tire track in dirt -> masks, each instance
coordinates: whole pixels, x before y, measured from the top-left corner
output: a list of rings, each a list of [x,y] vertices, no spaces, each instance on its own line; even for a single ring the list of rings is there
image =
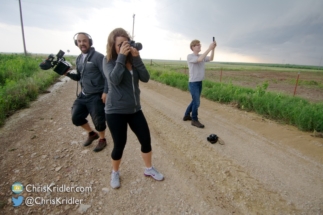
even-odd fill
[[[12,207],[9,199],[13,196],[9,186],[17,180],[23,183],[50,183],[86,186],[91,185],[94,190],[90,193],[40,193],[23,195],[40,195],[44,197],[72,197],[84,199],[84,204],[90,206],[85,214],[240,214],[322,214],[323,208],[322,192],[323,188],[323,140],[310,137],[309,133],[301,132],[292,127],[281,125],[253,114],[244,112],[231,107],[202,99],[200,113],[201,122],[206,125],[206,129],[199,129],[182,120],[182,115],[190,99],[190,94],[153,81],[141,85],[141,99],[143,110],[151,131],[154,166],[166,176],[162,183],[143,176],[144,165],[140,153],[140,143],[129,128],[128,139],[120,169],[121,179],[121,187],[117,190],[111,189],[109,184],[111,167],[110,156],[113,146],[111,136],[107,128],[106,137],[109,145],[101,153],[92,153],[95,143],[88,147],[81,146],[87,135],[81,129],[72,125],[70,118],[70,109],[75,97],[75,82],[68,81],[49,94],[42,96],[27,109],[20,111],[9,119],[6,125],[0,129],[0,157],[1,161],[0,190],[0,202],[8,202],[0,213],[7,214],[80,214],[78,205],[65,205],[59,206],[47,205],[28,207],[24,205],[17,208]],[[205,138],[211,133],[216,133],[225,141],[225,145],[211,145]]]
[[[175,174],[187,179],[176,185],[186,189],[191,189],[190,193],[198,193],[209,208],[205,211],[210,211],[214,207],[219,206],[235,212],[244,214],[249,213],[263,213],[265,210],[269,214],[274,214],[281,213],[292,214],[297,212],[296,207],[292,204],[289,205],[278,193],[266,189],[260,182],[249,175],[244,169],[216,151],[213,148],[224,147],[218,144],[212,146],[206,142],[203,130],[193,127],[186,122],[180,121],[185,108],[182,104],[177,103],[175,98],[164,94],[164,89],[160,84],[155,84],[161,86],[162,94],[158,95],[158,92],[148,92],[147,87],[142,93],[142,102],[146,116],[149,120],[150,127],[154,136],[158,141],[164,143],[159,145],[165,152],[165,154],[170,153],[169,157],[174,159]],[[172,92],[176,91],[175,88]]]

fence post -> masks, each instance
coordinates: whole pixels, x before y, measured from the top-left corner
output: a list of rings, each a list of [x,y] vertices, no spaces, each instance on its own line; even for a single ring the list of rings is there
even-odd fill
[[[293,96],[295,96],[297,87],[300,74],[300,72],[298,72],[298,74],[296,82]]]
[[[221,67],[220,78],[220,83],[222,80],[222,69]]]

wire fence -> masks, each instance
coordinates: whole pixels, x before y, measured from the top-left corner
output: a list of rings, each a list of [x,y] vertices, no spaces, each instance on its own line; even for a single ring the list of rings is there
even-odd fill
[[[255,65],[235,64],[225,64],[207,63],[206,65],[205,78],[212,81],[226,83],[230,83],[242,86],[254,88],[266,82],[269,84],[268,90],[282,92],[291,95],[304,97],[313,101],[323,101],[323,73],[317,70],[307,69],[268,67],[260,65],[254,66]],[[189,69],[186,61],[163,61],[150,59],[152,60],[145,60],[145,64],[150,66],[152,68],[160,69],[163,71],[172,71],[184,74],[189,76]]]

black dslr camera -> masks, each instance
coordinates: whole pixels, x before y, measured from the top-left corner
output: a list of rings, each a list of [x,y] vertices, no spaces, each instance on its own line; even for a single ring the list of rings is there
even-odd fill
[[[140,43],[138,43],[134,42],[136,41],[130,40],[128,42],[131,47],[136,48],[139,52],[142,48],[142,44]],[[123,41],[120,45],[119,43],[119,49],[123,43]]]
[[[71,65],[67,62],[66,62],[64,57],[63,57],[65,53],[61,49],[56,56],[56,61],[55,58],[55,56],[52,54],[49,55],[48,58],[39,65],[42,70],[47,70],[51,68],[55,68],[53,70],[57,73],[61,75],[64,75],[69,69],[70,71]]]
[[[137,49],[138,51],[142,49],[142,44],[140,43],[135,43],[135,41],[131,40],[129,42],[130,46]]]

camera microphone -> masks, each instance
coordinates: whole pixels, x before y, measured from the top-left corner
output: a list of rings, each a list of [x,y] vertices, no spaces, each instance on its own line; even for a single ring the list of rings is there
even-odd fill
[[[42,70],[47,70],[51,68],[52,68],[52,62],[54,58],[54,55],[52,54],[51,53],[45,61],[44,61],[39,65]]]
[[[43,70],[47,70],[51,68],[53,68],[54,72],[58,73],[59,75],[63,75],[71,68],[71,64],[65,61],[65,58],[63,57],[65,53],[61,50],[60,50],[56,56],[58,60],[54,60],[55,58],[56,57],[52,54],[50,54],[46,60],[39,64],[39,67]]]

